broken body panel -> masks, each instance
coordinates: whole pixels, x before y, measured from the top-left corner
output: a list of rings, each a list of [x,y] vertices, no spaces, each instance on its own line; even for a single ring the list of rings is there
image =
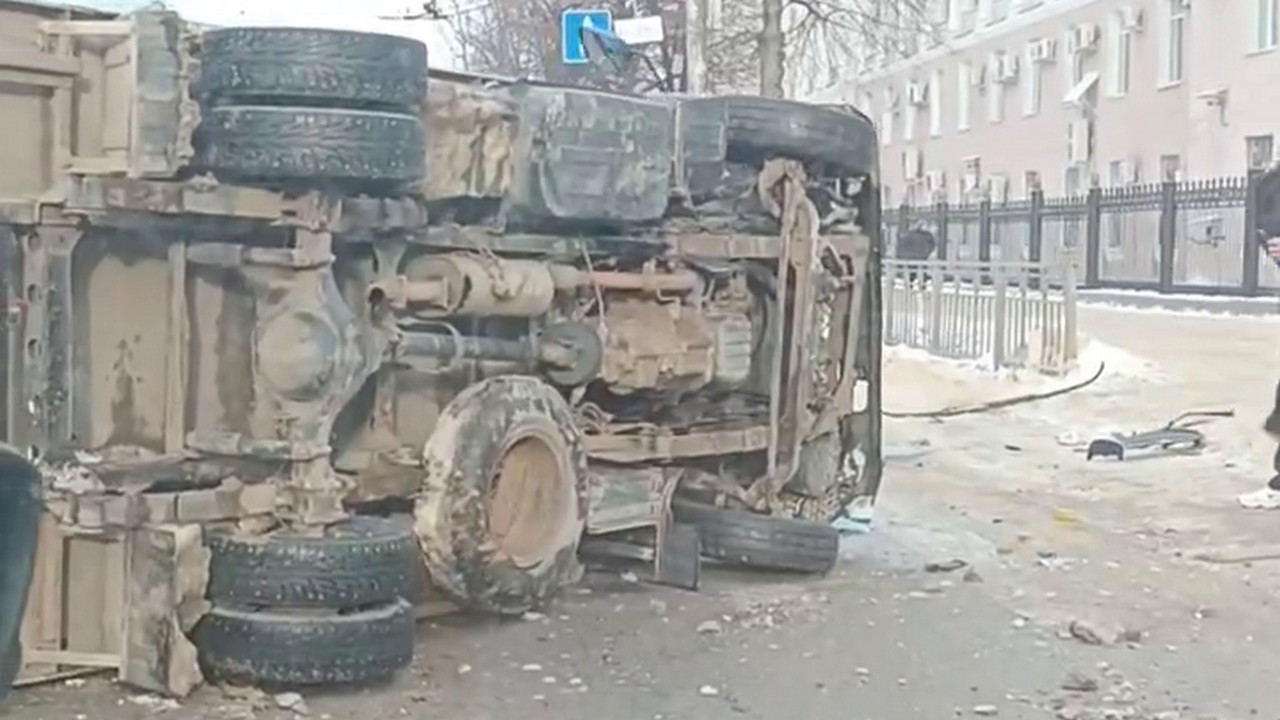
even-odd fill
[[[809,179],[799,162],[771,161],[752,182],[762,203],[777,207],[756,220],[664,213],[671,176],[684,177],[671,107],[655,99],[639,113],[614,113],[610,94],[446,73],[433,76],[423,113],[429,132],[426,181],[411,195],[381,198],[227,185],[186,171],[200,112],[190,98],[193,31],[172,13],[148,12],[120,19],[55,12],[34,4],[0,3],[0,117],[16,141],[0,148],[0,352],[0,439],[35,453],[44,472],[46,520],[63,553],[68,538],[92,538],[90,561],[117,568],[124,579],[100,591],[115,597],[41,598],[41,617],[26,624],[24,642],[45,665],[108,664],[137,686],[180,695],[199,681],[192,649],[183,639],[204,603],[199,528],[328,522],[361,505],[416,497],[429,473],[422,458],[452,400],[484,378],[529,374],[566,390],[589,467],[583,502],[588,534],[664,532],[677,486],[756,511],[827,520],[848,507],[870,507],[880,482],[879,190],[872,170],[852,199],[857,221],[825,226],[805,195]],[[592,134],[608,129],[653,150],[648,165],[596,163],[612,146],[592,147]],[[98,641],[70,639],[50,628],[93,605],[115,608]],[[832,437],[835,457],[805,451]],[[609,202],[593,203],[591,191],[612,187]]]

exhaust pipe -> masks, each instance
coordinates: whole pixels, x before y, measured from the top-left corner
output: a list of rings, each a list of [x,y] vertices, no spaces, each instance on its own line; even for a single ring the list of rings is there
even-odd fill
[[[37,529],[41,511],[40,474],[19,450],[0,442],[0,701],[7,697],[21,665],[19,634],[33,572],[36,553]]]

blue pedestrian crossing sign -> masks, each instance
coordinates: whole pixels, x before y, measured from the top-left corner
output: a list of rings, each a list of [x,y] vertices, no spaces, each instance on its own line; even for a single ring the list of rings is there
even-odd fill
[[[612,33],[612,12],[607,9],[567,9],[562,12],[561,33],[562,60],[565,65],[586,64],[590,61],[583,41],[582,32],[584,26],[608,33]]]

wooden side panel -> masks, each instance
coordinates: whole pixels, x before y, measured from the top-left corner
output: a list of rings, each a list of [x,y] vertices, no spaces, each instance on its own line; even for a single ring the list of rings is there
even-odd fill
[[[19,682],[60,675],[71,667],[118,668],[120,664],[120,644],[123,619],[125,558],[123,537],[119,535],[87,536],[69,534],[46,515],[40,526],[35,572],[22,631],[24,666]]]

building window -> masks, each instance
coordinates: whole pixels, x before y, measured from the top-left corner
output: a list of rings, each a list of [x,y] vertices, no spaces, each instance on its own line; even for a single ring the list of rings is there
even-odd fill
[[[1246,148],[1248,169],[1252,171],[1259,171],[1268,169],[1274,161],[1274,138],[1272,134],[1257,136],[1246,137]]]
[[[1112,97],[1122,97],[1128,94],[1130,82],[1132,47],[1132,32],[1126,25],[1125,16],[1118,12],[1112,14],[1112,26],[1110,36],[1110,42],[1108,92]]]
[[[1076,50],[1076,52],[1065,52],[1062,63],[1063,85],[1068,91],[1079,83],[1084,77],[1084,54]],[[1068,29],[1060,45],[1065,49],[1069,47],[1069,40],[1072,31]]]
[[[959,131],[966,131],[970,129],[971,123],[973,76],[974,69],[971,63],[965,62],[958,65],[957,82],[958,99],[957,103],[958,113],[957,127]]]
[[[1030,198],[1033,193],[1041,189],[1041,181],[1039,171],[1026,171],[1023,176],[1024,186],[1024,197]]]
[[[929,106],[930,137],[939,137],[942,133],[942,98],[943,70],[933,70],[928,98]]]
[[[1002,122],[1004,114],[1004,84],[1001,80],[1000,73],[1004,53],[992,53],[989,57],[986,87],[988,120],[993,123]]]
[[[1168,154],[1160,156],[1160,164],[1161,180],[1167,182],[1180,180],[1182,169],[1180,156],[1176,154]]]
[[[918,106],[916,97],[913,96],[912,92],[915,87],[915,81],[908,81],[907,96],[903,116],[903,137],[904,141],[913,141],[915,138],[915,133],[918,117]]]
[[[1252,35],[1252,50],[1257,51],[1263,51],[1273,49],[1280,43],[1280,25],[1278,25],[1277,17],[1280,12],[1280,0],[1252,0],[1254,7],[1251,13]]]
[[[990,0],[991,5],[990,14],[990,22],[995,23],[1003,21],[1009,16],[1010,10],[1011,0]]]
[[[885,88],[882,93],[882,97],[884,104],[881,115],[880,129],[882,144],[887,146],[893,143],[894,112],[895,98],[892,88]]]
[[[1033,116],[1040,113],[1042,105],[1044,83],[1043,70],[1043,65],[1033,59],[1033,52],[1028,48],[1026,60],[1026,82],[1024,89],[1023,116]]]
[[[1167,20],[1163,40],[1160,81],[1165,86],[1181,83],[1184,77],[1184,60],[1185,34],[1187,15],[1184,0],[1164,0],[1167,10]]]

